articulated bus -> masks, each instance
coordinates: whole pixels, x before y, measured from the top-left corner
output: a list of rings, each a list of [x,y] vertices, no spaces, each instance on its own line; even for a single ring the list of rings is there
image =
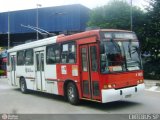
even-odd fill
[[[72,104],[78,104],[82,99],[104,103],[115,101],[130,97],[135,94],[140,93],[144,90],[144,85],[143,74],[139,44],[138,40],[134,32],[130,31],[110,29],[101,29],[97,30],[92,30],[74,34],[66,36],[64,35],[55,36],[32,42],[13,47],[13,48],[8,50],[8,60],[7,71],[9,83],[13,86],[19,87],[22,93],[26,93],[31,90],[39,91],[63,96]]]

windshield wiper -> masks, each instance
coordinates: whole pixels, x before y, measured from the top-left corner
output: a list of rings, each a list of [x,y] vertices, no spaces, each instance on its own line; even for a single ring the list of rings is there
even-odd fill
[[[116,43],[114,39],[111,39],[111,41],[114,45],[119,53],[121,53],[121,51],[120,47],[117,43],[117,41]]]
[[[128,50],[130,57],[131,59],[131,53],[132,55],[131,50],[131,39],[129,39]]]

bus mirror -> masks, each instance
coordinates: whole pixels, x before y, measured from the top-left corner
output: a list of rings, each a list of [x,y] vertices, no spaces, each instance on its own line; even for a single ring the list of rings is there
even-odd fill
[[[100,47],[100,54],[104,54],[105,53],[105,49],[103,44],[101,44]]]
[[[104,62],[106,61],[106,54],[101,54],[100,58],[101,56],[101,61]]]

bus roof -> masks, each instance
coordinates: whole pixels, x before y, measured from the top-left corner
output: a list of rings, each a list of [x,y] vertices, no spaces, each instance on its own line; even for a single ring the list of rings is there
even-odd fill
[[[47,38],[41,40],[35,41],[28,43],[16,46],[8,50],[7,52],[14,52],[20,50],[32,48],[39,47],[45,45],[56,43],[67,41],[72,40],[74,40],[90,36],[97,35],[99,36],[99,32],[101,31],[112,32],[132,32],[130,31],[125,30],[109,29],[98,29],[96,30],[92,30],[83,32],[70,35],[67,36],[61,35],[56,36]]]
[[[53,36],[55,37],[51,37],[40,40],[35,41],[20,45],[14,47],[8,50],[7,52],[12,52],[20,50],[27,49],[31,48],[38,47],[49,44],[55,43],[57,38],[57,36]]]
[[[100,31],[104,32],[102,31],[107,32],[133,32],[131,31],[125,30],[111,29],[99,29],[95,30],[91,30],[79,33],[74,34],[59,38],[57,38],[57,42],[62,42],[70,40],[74,40],[87,37],[97,35],[99,37],[100,37],[99,34]]]

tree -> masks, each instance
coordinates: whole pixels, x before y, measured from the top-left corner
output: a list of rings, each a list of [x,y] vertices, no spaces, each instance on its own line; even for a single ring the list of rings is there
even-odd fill
[[[130,11],[131,7],[128,3],[123,0],[116,0],[112,1],[106,5],[99,7],[96,8],[91,11],[90,15],[90,19],[88,23],[89,28],[90,27],[95,26],[102,28],[115,29],[119,29],[130,30],[131,23],[130,20]],[[139,39],[142,45],[142,49],[144,45],[145,47],[145,33],[144,28],[145,18],[145,14],[140,8],[133,6],[132,11],[133,9],[133,31],[135,31],[138,36]]]
[[[146,14],[146,25],[145,29],[146,33],[146,51],[148,51],[151,55],[154,60],[158,61],[160,58],[159,59],[160,51],[160,1],[158,0],[152,0],[150,1],[150,5],[147,9],[148,12]]]
[[[129,5],[122,1],[114,1],[112,2],[107,5],[101,6],[103,7],[98,7],[92,10],[91,14],[90,15],[90,21],[88,22],[88,26],[97,26],[103,28],[114,28],[129,29],[129,21],[130,17],[129,12],[130,14],[129,9]],[[123,24],[124,23],[126,24]]]
[[[90,19],[88,23],[88,26],[97,26],[103,28],[108,28],[123,29],[130,30],[130,7],[131,7],[127,2],[120,0],[115,0],[113,1],[112,1],[108,4],[101,7],[98,7],[92,10],[90,14]],[[135,27],[141,25],[141,22],[143,22],[144,14],[139,8],[134,6],[133,9],[133,28],[137,28]]]

